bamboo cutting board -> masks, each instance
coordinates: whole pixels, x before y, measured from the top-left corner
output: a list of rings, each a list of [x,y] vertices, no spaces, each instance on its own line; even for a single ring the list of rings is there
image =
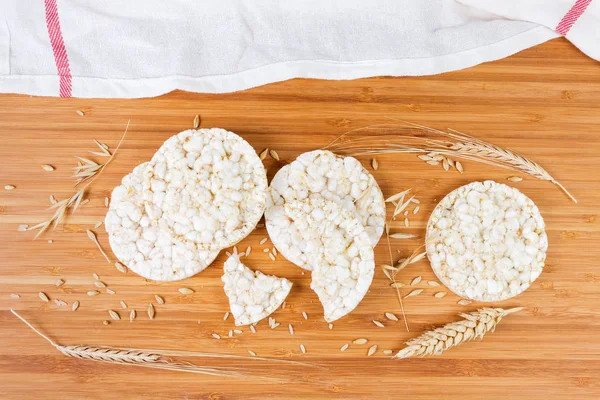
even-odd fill
[[[206,95],[175,92],[158,98],[134,100],[57,99],[10,95],[0,96],[0,185],[16,185],[17,189],[0,193],[0,399],[57,399],[157,398],[168,399],[361,398],[460,399],[595,399],[600,397],[600,271],[598,266],[600,231],[600,66],[563,40],[555,40],[503,60],[440,76],[407,78],[378,78],[341,82],[294,80],[232,94]],[[385,319],[385,311],[401,315],[396,296],[379,267],[370,291],[355,312],[327,327],[316,295],[309,288],[310,276],[281,257],[271,261],[259,243],[267,231],[260,227],[238,245],[240,251],[252,245],[252,255],[245,260],[249,267],[289,278],[295,283],[285,308],[272,315],[283,325],[272,331],[263,320],[254,335],[247,328],[230,339],[226,333],[234,327],[232,318],[222,320],[228,306],[220,278],[225,255],[221,254],[208,270],[180,283],[153,283],[131,273],[123,274],[107,263],[85,234],[107,212],[103,202],[124,175],[149,158],[167,137],[191,127],[195,114],[202,115],[202,127],[220,126],[242,135],[258,152],[267,147],[277,150],[281,160],[265,159],[269,177],[301,153],[323,146],[347,130],[378,123],[392,117],[442,129],[453,128],[525,154],[547,168],[580,202],[576,205],[552,184],[529,178],[515,185],[537,203],[547,224],[550,245],[545,271],[529,290],[514,299],[496,304],[501,307],[524,306],[526,310],[508,317],[484,341],[466,343],[438,357],[392,361],[381,350],[402,348],[402,342],[426,330],[456,319],[456,313],[474,310],[482,304],[457,305],[458,297],[433,298],[438,289],[424,283],[435,278],[426,260],[407,268],[398,277],[404,284],[421,275],[423,294],[404,300],[410,332],[400,323]],[[105,364],[66,358],[9,313],[14,307],[57,343],[200,351],[246,356],[249,349],[260,356],[307,362],[320,368],[248,360],[196,359],[200,363],[240,367],[247,373],[289,379],[286,383],[256,379],[234,379]],[[377,179],[386,196],[412,186],[421,202],[419,214],[410,216],[410,227],[404,228],[400,218],[391,229],[416,234],[418,239],[392,242],[395,257],[406,256],[423,241],[425,223],[436,202],[453,189],[474,180],[493,179],[503,183],[513,172],[465,161],[463,175],[426,164],[413,155],[378,155],[379,169],[373,172],[368,158],[361,159]],[[130,131],[115,160],[91,186],[87,203],[56,230],[33,242],[31,232],[17,232],[19,224],[35,224],[50,216],[48,196],[64,199],[74,193],[70,175],[76,156],[87,156],[95,138],[114,149],[129,118]],[[116,293],[87,297],[86,292],[93,289],[94,272]],[[389,262],[384,240],[376,248],[377,265]],[[40,291],[70,304],[62,307],[39,300]],[[118,303],[122,300],[139,313],[132,324]],[[109,308],[119,311],[123,319],[103,326]],[[340,353],[339,347],[359,337],[370,341]],[[94,231],[112,259],[103,225]],[[156,319],[149,321],[145,311],[150,301],[156,306]],[[194,295],[180,295],[179,287],[194,288]],[[378,353],[367,358],[367,348],[377,343]],[[42,171],[41,164],[54,165],[55,172]],[[153,295],[163,296],[167,304],[157,305]],[[76,299],[82,304],[75,313],[70,308]],[[383,321],[385,328],[376,327],[371,320]],[[53,285],[61,277],[66,283],[58,288]],[[288,323],[296,328],[293,337],[288,331]]]

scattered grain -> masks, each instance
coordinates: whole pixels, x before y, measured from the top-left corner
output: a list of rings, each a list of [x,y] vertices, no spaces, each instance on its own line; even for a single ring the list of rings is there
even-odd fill
[[[426,283],[430,286],[434,287],[438,287],[441,285],[437,282],[433,281],[429,281]]]
[[[458,301],[457,304],[462,305],[468,305],[472,303],[472,301],[466,299],[462,299]]]
[[[397,315],[396,317],[395,314],[388,312],[385,313],[386,318],[388,318],[390,320],[394,321],[398,321]]]
[[[294,329],[292,325],[293,324],[288,324],[289,331],[291,335],[294,335]]]
[[[200,123],[200,116],[198,115],[196,115],[193,120],[193,128],[196,129],[199,127]]]
[[[445,157],[442,161],[442,166],[445,171],[448,171],[450,167],[450,165],[447,159]]]
[[[248,246],[245,252],[245,255],[248,256],[250,255],[252,249],[251,246]]]
[[[259,156],[261,160],[264,160],[266,157],[269,151],[268,147],[267,149],[266,147],[260,154]]]
[[[413,215],[415,215],[419,212],[420,208],[420,206],[417,206],[413,211]]]
[[[232,331],[236,334],[242,334],[243,332],[243,331],[238,329],[235,329]]]
[[[273,261],[275,261],[275,256],[271,253],[269,253],[269,258]]]
[[[409,227],[410,224],[408,218],[406,218],[405,217],[404,222],[405,227]]]
[[[123,309],[126,309],[127,308],[127,304],[123,301],[121,299],[120,304]]]
[[[106,326],[110,324],[110,321],[106,320],[104,320],[103,322],[103,326],[104,325]]]
[[[95,296],[99,294],[100,294],[100,292],[95,290],[91,291],[88,291],[87,294],[89,296]]]
[[[65,281],[62,279],[60,279],[56,281],[55,284],[56,287],[60,287],[60,286],[64,285]]]
[[[95,281],[94,284],[96,287],[101,288],[105,288],[106,286],[106,284],[104,282],[100,281]]]
[[[195,291],[189,288],[179,288],[178,290],[180,293],[186,295],[195,293],[193,292]]]
[[[412,291],[404,297],[405,299],[409,297],[413,297],[418,295],[422,293],[423,291],[423,289],[417,289]]]
[[[105,207],[108,207],[109,205],[109,198],[107,197],[105,197],[104,202]]]
[[[377,171],[378,169],[378,162],[374,157],[371,162],[371,163],[373,170]]]
[[[94,226],[95,230],[96,229],[98,228],[102,225],[103,221],[98,221]]]
[[[269,253],[270,252],[270,248],[266,248],[264,249],[263,250],[264,253]]]
[[[359,338],[352,341],[354,342],[352,343],[360,345],[365,344],[369,341],[368,340],[364,338]]]
[[[248,350],[248,352],[251,356],[255,357],[256,355],[256,353],[254,351],[250,350]]]
[[[462,174],[464,172],[462,164],[458,161],[456,161],[455,164],[456,169]]]
[[[81,201],[80,206],[82,206],[86,204],[90,201],[89,199],[85,199]]]
[[[157,303],[161,305],[165,304],[165,299],[160,296],[155,294],[154,296],[156,301],[157,301]]]
[[[233,332],[234,331],[230,330],[228,332],[228,337],[233,337]]]
[[[401,288],[405,286],[406,285],[400,282],[395,282],[389,285],[393,288]]]
[[[10,294],[10,298],[15,299],[19,299],[21,296],[18,294],[12,293],[14,294]]]
[[[57,299],[53,299],[54,303],[58,306],[64,306],[68,305],[65,301]]]
[[[441,291],[443,292],[438,292],[434,294],[434,297],[438,298],[442,298],[446,296],[447,294],[447,292]]]
[[[303,310],[302,315],[305,320],[308,320],[308,316],[306,312],[305,313]]]
[[[147,308],[147,313],[149,317],[150,320],[153,320],[155,316],[155,311],[154,307],[152,303],[149,303],[148,310]]]
[[[281,306],[281,310],[284,310],[286,306],[287,302],[286,304],[286,301],[284,301]]]
[[[523,178],[515,176],[511,176],[506,179],[512,182],[519,182],[523,181]]]
[[[269,155],[274,159],[278,161],[280,160],[280,158],[278,154],[275,150],[270,149],[269,151]]]
[[[123,263],[117,262],[114,264],[117,270],[123,273],[126,273],[127,271],[127,267],[122,264]]]
[[[221,339],[221,336],[216,333],[212,333],[212,337],[216,339]]]
[[[83,117],[85,115],[83,111],[79,110],[76,110],[76,112],[78,115]]]
[[[256,329],[255,329],[254,325],[250,325],[250,327],[249,327],[252,332],[252,333],[256,333]]]
[[[261,240],[259,243],[261,245],[262,245],[267,242],[268,238],[266,237],[262,239]]]
[[[95,280],[100,280],[100,278],[98,274],[97,273],[93,273],[92,275]]]
[[[306,349],[304,345],[302,344],[299,345],[300,349],[304,355],[306,353]]]
[[[230,312],[226,312],[223,317],[223,320],[227,320],[230,314]]]
[[[16,186],[12,185],[5,185],[4,187],[5,191],[6,189],[7,191],[16,189]]]
[[[394,352],[390,349],[385,349],[387,350],[383,350],[383,354],[388,355],[392,354]]]
[[[79,307],[80,304],[79,301],[75,301],[72,305],[72,311],[76,311]]]
[[[415,277],[411,282],[410,285],[413,286],[419,284],[421,282],[422,278],[421,276],[417,276],[419,277]]]
[[[136,313],[135,309],[132,309],[130,312],[129,318],[130,322],[134,322],[133,321],[136,317]]]
[[[41,164],[41,167],[44,171],[51,172],[55,170],[56,169],[52,166],[47,164],[43,164],[42,166]]]
[[[368,349],[367,356],[371,356],[376,352],[378,347],[377,345],[374,345],[372,346]]]
[[[27,231],[29,226],[30,225],[24,224],[20,224],[22,225],[19,225],[17,230],[21,232]]]
[[[344,344],[340,349],[341,352],[344,352],[347,348],[348,350],[349,344]]]
[[[49,302],[49,297],[43,292],[39,292],[38,295],[42,301],[47,302]]]
[[[113,310],[108,310],[108,312],[110,316],[113,320],[119,320],[121,319],[119,313]]]
[[[54,205],[57,204],[57,201],[53,195],[50,195],[49,198],[50,203]]]
[[[375,320],[371,321],[377,326],[381,328],[384,328],[385,326],[384,324],[379,321]]]
[[[329,322],[328,327],[331,331],[332,330],[334,326],[331,322],[330,324]]]
[[[112,295],[116,294],[117,293],[113,290],[109,288],[107,288],[106,291],[106,293]]]
[[[276,256],[278,255],[277,249],[274,247],[273,246],[272,251],[273,255]]]
[[[53,240],[49,239],[47,242],[50,244],[54,243],[53,242]]]

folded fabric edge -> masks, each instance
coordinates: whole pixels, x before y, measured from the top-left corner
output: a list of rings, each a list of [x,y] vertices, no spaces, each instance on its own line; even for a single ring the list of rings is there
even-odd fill
[[[452,54],[429,58],[380,60],[345,63],[330,61],[294,61],[271,64],[257,68],[227,75],[216,75],[200,77],[179,76],[133,79],[119,79],[72,76],[72,96],[82,98],[143,98],[159,96],[177,89],[193,92],[210,93],[229,93],[295,78],[305,78],[335,80],[346,80],[380,76],[413,76],[432,75],[466,68],[482,63],[500,59],[560,36],[552,30],[542,26],[539,26],[496,43]],[[12,93],[42,96],[59,96],[60,90],[59,76],[26,76],[10,75],[0,77],[0,93]]]

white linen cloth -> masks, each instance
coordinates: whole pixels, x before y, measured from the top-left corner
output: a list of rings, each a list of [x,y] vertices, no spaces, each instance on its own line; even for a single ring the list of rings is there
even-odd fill
[[[427,75],[465,68],[480,63],[505,57],[558,36],[553,30],[533,22],[515,21],[450,0],[195,0],[1,0],[0,5],[0,92],[69,97],[110,97],[131,98],[156,96],[176,89],[215,93],[237,91],[272,82],[298,77],[333,79],[347,79],[383,75]]]
[[[460,2],[510,19],[528,21],[549,27],[569,40],[583,52],[592,58],[600,61],[600,0],[488,0],[457,0]]]

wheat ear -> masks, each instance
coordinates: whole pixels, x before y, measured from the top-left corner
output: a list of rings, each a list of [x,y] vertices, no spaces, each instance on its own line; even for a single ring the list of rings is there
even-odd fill
[[[66,356],[88,360],[115,364],[136,366],[159,369],[227,377],[261,379],[279,381],[282,379],[249,375],[235,371],[235,368],[198,366],[187,362],[176,362],[165,355],[188,357],[202,357],[229,358],[253,360],[261,360],[293,364],[311,366],[312,364],[284,360],[216,354],[208,353],[134,349],[106,347],[98,347],[81,345],[71,346],[63,346],[56,343],[33,326],[13,309],[9,310],[36,333],[47,341],[59,351]]]
[[[442,327],[426,332],[419,336],[406,342],[407,347],[399,351],[393,358],[407,358],[417,356],[423,356],[438,355],[452,347],[456,346],[464,342],[483,337],[487,332],[493,332],[503,317],[509,314],[521,311],[525,307],[518,307],[505,310],[501,308],[483,308],[470,313],[464,313],[458,314],[465,319],[447,324]]]
[[[355,129],[342,135],[324,148],[338,153],[356,155],[365,155],[395,153],[434,153],[469,160],[524,173],[541,180],[549,181],[561,189],[572,201],[577,202],[564,186],[560,183],[538,163],[515,152],[451,129],[447,132],[416,124],[390,118],[402,124],[383,124],[370,126],[360,129]],[[438,135],[447,139],[432,139],[416,135],[410,136],[397,134],[398,131],[410,129]],[[377,135],[364,136],[355,138],[349,138],[349,134],[355,134],[362,131],[379,131]]]

